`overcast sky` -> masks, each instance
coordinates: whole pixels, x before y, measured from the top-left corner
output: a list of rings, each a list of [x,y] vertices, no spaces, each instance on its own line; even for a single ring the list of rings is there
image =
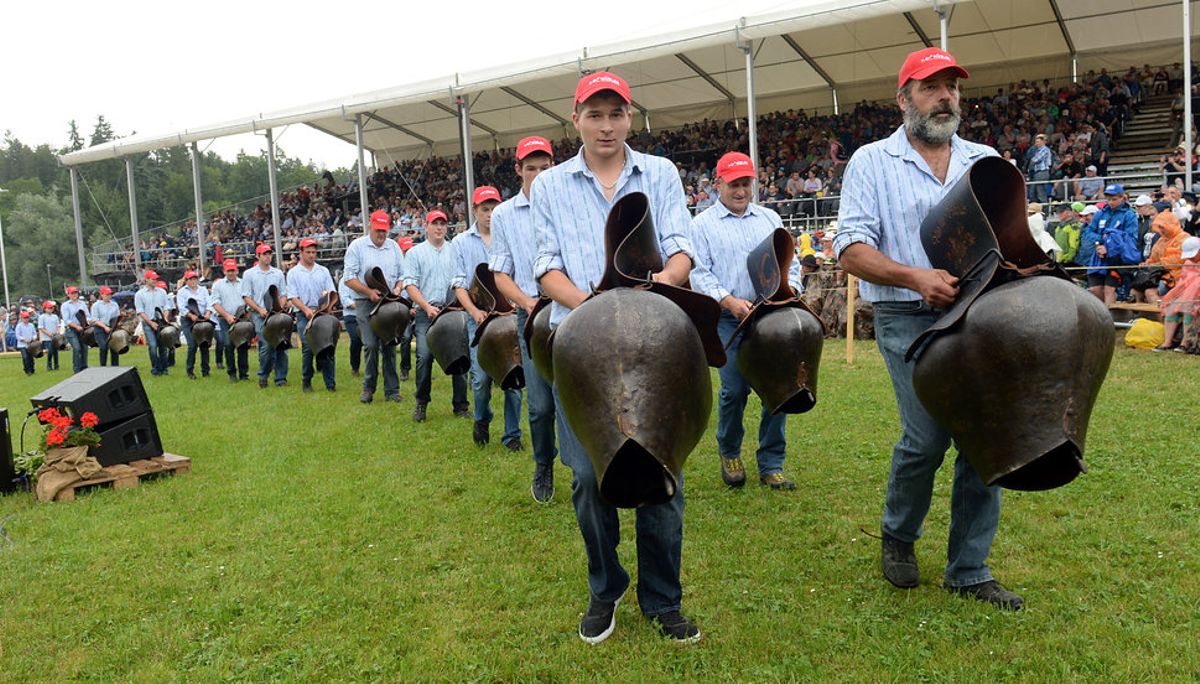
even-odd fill
[[[812,0],[671,0],[667,1],[621,0],[594,3],[529,0],[507,3],[451,2],[282,2],[278,0],[211,0],[205,3],[117,0],[113,2],[7,2],[0,12],[6,30],[0,44],[0,63],[5,65],[0,98],[0,130],[9,130],[26,144],[65,145],[69,120],[76,119],[86,139],[99,113],[110,121],[118,134],[170,132],[361,92],[598,45],[686,26],[698,26],[807,3]],[[355,148],[301,124],[276,133],[278,144],[286,153],[330,167],[351,166]],[[242,135],[214,141],[209,149],[231,159],[239,150],[254,151],[266,147],[262,136]]]

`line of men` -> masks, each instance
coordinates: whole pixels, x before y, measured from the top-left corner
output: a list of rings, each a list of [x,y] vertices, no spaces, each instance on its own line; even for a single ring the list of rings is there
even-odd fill
[[[68,286],[66,290],[67,298],[59,312],[55,313],[56,303],[50,300],[43,301],[43,312],[37,315],[35,324],[32,312],[23,308],[19,314],[19,321],[14,331],[17,338],[17,347],[22,356],[23,368],[26,375],[34,375],[35,369],[34,357],[38,347],[46,357],[46,371],[59,370],[58,343],[59,330],[65,326],[64,342],[69,343],[72,351],[72,369],[75,374],[88,367],[88,348],[82,338],[85,327],[91,326],[96,343],[99,348],[99,361],[101,366],[109,365],[110,355],[107,344],[108,338],[118,321],[120,311],[118,305],[112,300],[113,290],[106,286],[100,288],[100,297],[90,307],[81,298],[77,286]],[[111,364],[116,365],[117,354],[111,353]],[[79,323],[80,313],[87,324]]]

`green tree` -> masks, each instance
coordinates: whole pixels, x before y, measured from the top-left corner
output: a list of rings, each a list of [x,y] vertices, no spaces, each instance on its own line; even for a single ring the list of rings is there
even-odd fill
[[[59,297],[66,284],[78,282],[78,264],[72,216],[69,204],[54,196],[23,193],[16,196],[12,211],[4,216],[5,247],[13,298],[26,294]],[[46,264],[51,265],[51,274],[55,292],[47,292]]]

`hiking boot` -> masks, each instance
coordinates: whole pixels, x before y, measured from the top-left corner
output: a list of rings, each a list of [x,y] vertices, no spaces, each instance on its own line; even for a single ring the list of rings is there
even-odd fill
[[[906,589],[916,587],[919,582],[919,572],[913,544],[901,541],[884,533],[882,540],[882,567],[885,578],[897,587]]]
[[[702,637],[700,629],[677,610],[673,610],[651,618],[657,625],[661,634],[676,641],[680,644],[689,644],[699,642]]]
[[[453,412],[454,417],[461,418],[471,418],[472,414],[469,407],[460,407],[454,409]]]
[[[392,395],[386,395],[385,400],[389,402],[401,403],[402,399],[401,394],[394,394]]]
[[[363,390],[360,396],[360,402],[366,404],[372,403],[373,399],[373,392],[369,390]]]
[[[313,393],[313,388],[311,382],[302,382],[302,391],[305,393]]]
[[[726,485],[733,487],[740,487],[744,485],[746,479],[744,466],[741,458],[736,456],[731,458],[727,458],[723,456],[720,459],[722,479]]]
[[[545,464],[537,463],[535,466],[532,482],[531,491],[534,500],[539,503],[546,504],[552,500],[554,495],[554,485],[553,464]]]
[[[265,378],[260,378],[258,381],[258,386],[263,389],[267,388],[269,383],[267,379]]]
[[[351,373],[352,377],[360,377],[361,373],[358,369],[352,369]]]
[[[490,442],[489,423],[481,421],[475,421],[473,429],[473,440],[476,446],[482,447]]]
[[[399,376],[399,380],[402,382],[408,381],[410,377],[410,372],[406,369],[401,369]]]
[[[782,473],[778,472],[767,475],[760,476],[760,483],[771,488],[769,489],[780,491],[788,491],[795,490],[796,486],[794,482],[787,478]]]
[[[327,392],[336,392],[336,385],[328,385],[326,386]]]
[[[523,451],[523,443],[518,437],[513,439],[510,439],[503,442],[503,446],[511,452],[519,452]]]
[[[187,378],[191,380],[196,380],[197,378],[194,372],[188,372],[187,374]]]
[[[600,643],[609,637],[615,629],[615,610],[621,599],[611,603],[604,602],[592,597],[580,624],[579,631],[580,638],[586,643],[594,645]]]
[[[412,420],[415,422],[424,422],[426,419],[426,403],[417,403],[414,408],[412,416]]]
[[[983,602],[989,603],[1003,610],[1020,611],[1023,606],[1023,598],[1019,595],[1006,589],[998,582],[994,580],[989,580],[981,583],[962,587],[954,587],[946,586],[945,588],[955,594],[971,597]]]

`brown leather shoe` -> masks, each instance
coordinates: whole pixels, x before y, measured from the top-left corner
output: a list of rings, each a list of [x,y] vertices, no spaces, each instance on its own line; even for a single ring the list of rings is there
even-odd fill
[[[961,587],[944,587],[957,595],[969,596],[983,602],[989,603],[1003,610],[1020,611],[1023,606],[1023,597],[1008,590],[995,580],[990,580],[978,584]]]
[[[722,478],[725,484],[732,487],[743,487],[746,478],[744,466],[741,457],[728,458],[721,456],[720,461]]]
[[[885,578],[897,587],[907,589],[915,587],[919,584],[919,572],[913,544],[901,541],[890,536],[885,533],[882,538],[882,568]]]
[[[760,476],[760,481],[762,485],[770,487],[772,490],[783,491],[791,491],[796,489],[796,484],[780,472],[767,475]]]

